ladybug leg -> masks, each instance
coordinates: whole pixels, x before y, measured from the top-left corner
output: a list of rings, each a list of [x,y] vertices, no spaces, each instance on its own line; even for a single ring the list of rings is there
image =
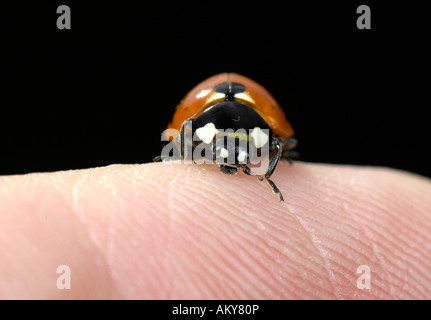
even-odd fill
[[[273,173],[275,169],[277,166],[282,154],[282,148],[278,139],[276,138],[275,137],[272,141],[272,145],[276,147],[277,149],[276,153],[275,153],[270,162],[266,173],[265,176],[265,178],[269,178]]]
[[[280,201],[284,201],[284,199],[280,191],[276,186],[273,181],[268,178],[266,178],[267,183],[269,184],[272,189],[274,194],[279,194],[280,200]]]
[[[243,168],[243,172],[247,174],[247,175],[254,176],[255,176],[255,175],[247,165],[244,165]],[[260,181],[263,181],[264,179],[263,177],[259,176],[257,176]]]
[[[285,150],[289,150],[294,149],[297,145],[298,142],[297,139],[293,138],[288,138],[290,139],[284,140],[284,148]]]
[[[289,150],[285,152],[284,153],[282,157],[282,158],[286,159],[290,164],[294,164],[293,163],[294,158],[295,160],[299,158],[299,153],[295,150]]]
[[[282,148],[278,139],[274,138],[272,141],[272,145],[276,147],[277,148],[277,152],[276,153],[272,158],[269,165],[264,177],[267,182],[272,189],[273,193],[275,194],[279,194],[280,200],[280,201],[284,201],[284,199],[280,191],[276,186],[273,181],[269,179],[272,174],[277,166],[282,154]]]
[[[294,159],[298,159],[299,158],[299,154],[297,151],[293,150],[291,150],[297,146],[297,139],[293,138],[289,138],[291,139],[284,140],[282,141],[283,147],[283,148],[285,151],[282,156],[282,158],[287,160],[290,164],[292,164]]]
[[[250,168],[246,165],[244,165],[243,168],[243,172],[248,175],[253,176],[254,174],[252,173]]]

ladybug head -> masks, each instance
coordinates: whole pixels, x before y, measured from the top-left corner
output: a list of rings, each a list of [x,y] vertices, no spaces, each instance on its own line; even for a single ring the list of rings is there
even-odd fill
[[[237,101],[223,101],[212,106],[207,109],[193,121],[193,132],[197,139],[205,144],[210,146],[212,153],[212,159],[216,161],[225,173],[236,173],[239,167],[247,165],[258,153],[264,146],[268,147],[273,136],[271,129],[263,118],[253,109]]]

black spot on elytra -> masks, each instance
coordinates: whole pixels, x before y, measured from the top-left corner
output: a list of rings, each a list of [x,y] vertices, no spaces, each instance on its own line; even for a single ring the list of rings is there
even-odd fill
[[[246,88],[244,85],[236,82],[228,82],[226,81],[219,84],[214,87],[214,91],[216,92],[225,94],[226,98],[226,101],[234,101],[234,95],[237,93],[245,92]]]

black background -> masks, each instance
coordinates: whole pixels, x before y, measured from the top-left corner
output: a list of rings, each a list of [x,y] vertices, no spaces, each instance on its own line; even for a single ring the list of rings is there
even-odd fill
[[[426,10],[413,2],[394,3],[330,2],[303,2],[299,5],[286,2],[215,1],[194,4],[183,1],[172,2],[126,1],[18,1],[3,0],[0,5],[1,25],[0,67],[2,82],[0,89],[0,174],[11,174],[95,167],[116,163],[146,163],[161,152],[160,135],[180,99],[197,83],[214,74],[227,71],[241,73],[264,85],[279,101],[295,130],[302,161],[386,166],[403,169],[431,177],[430,127],[429,122],[429,33],[426,29]],[[372,30],[358,30],[356,26],[356,9],[362,3],[371,7]],[[58,30],[56,8],[62,4],[70,5],[72,15],[72,30]]]

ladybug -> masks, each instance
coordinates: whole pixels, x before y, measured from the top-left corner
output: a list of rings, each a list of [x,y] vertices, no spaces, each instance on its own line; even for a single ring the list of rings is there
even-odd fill
[[[258,177],[261,181],[265,179],[271,188],[274,194],[279,194],[280,200],[284,200],[282,194],[270,178],[281,158],[286,158],[291,164],[297,153],[291,150],[296,147],[297,141],[293,136],[294,132],[282,109],[275,99],[264,87],[252,80],[242,75],[234,73],[221,73],[208,78],[193,88],[182,100],[177,107],[172,119],[168,125],[168,129],[175,129],[178,133],[169,139],[173,141],[182,159],[185,158],[186,141],[185,137],[187,132],[196,137],[200,143],[210,147],[212,160],[217,162],[221,171],[227,174],[237,174],[241,168],[247,175],[255,175],[248,165],[253,159],[251,148],[256,149],[258,153],[266,147],[269,155],[269,164],[264,175]],[[238,132],[241,128],[243,133],[233,134],[223,134],[228,129]],[[230,155],[234,158],[233,162],[220,161],[225,159]],[[241,142],[248,141],[249,148],[241,147]],[[193,140],[190,147],[197,148],[197,143]],[[157,156],[154,161],[162,161],[162,156]],[[218,144],[222,139],[223,147]],[[231,142],[226,140],[229,135]]]

